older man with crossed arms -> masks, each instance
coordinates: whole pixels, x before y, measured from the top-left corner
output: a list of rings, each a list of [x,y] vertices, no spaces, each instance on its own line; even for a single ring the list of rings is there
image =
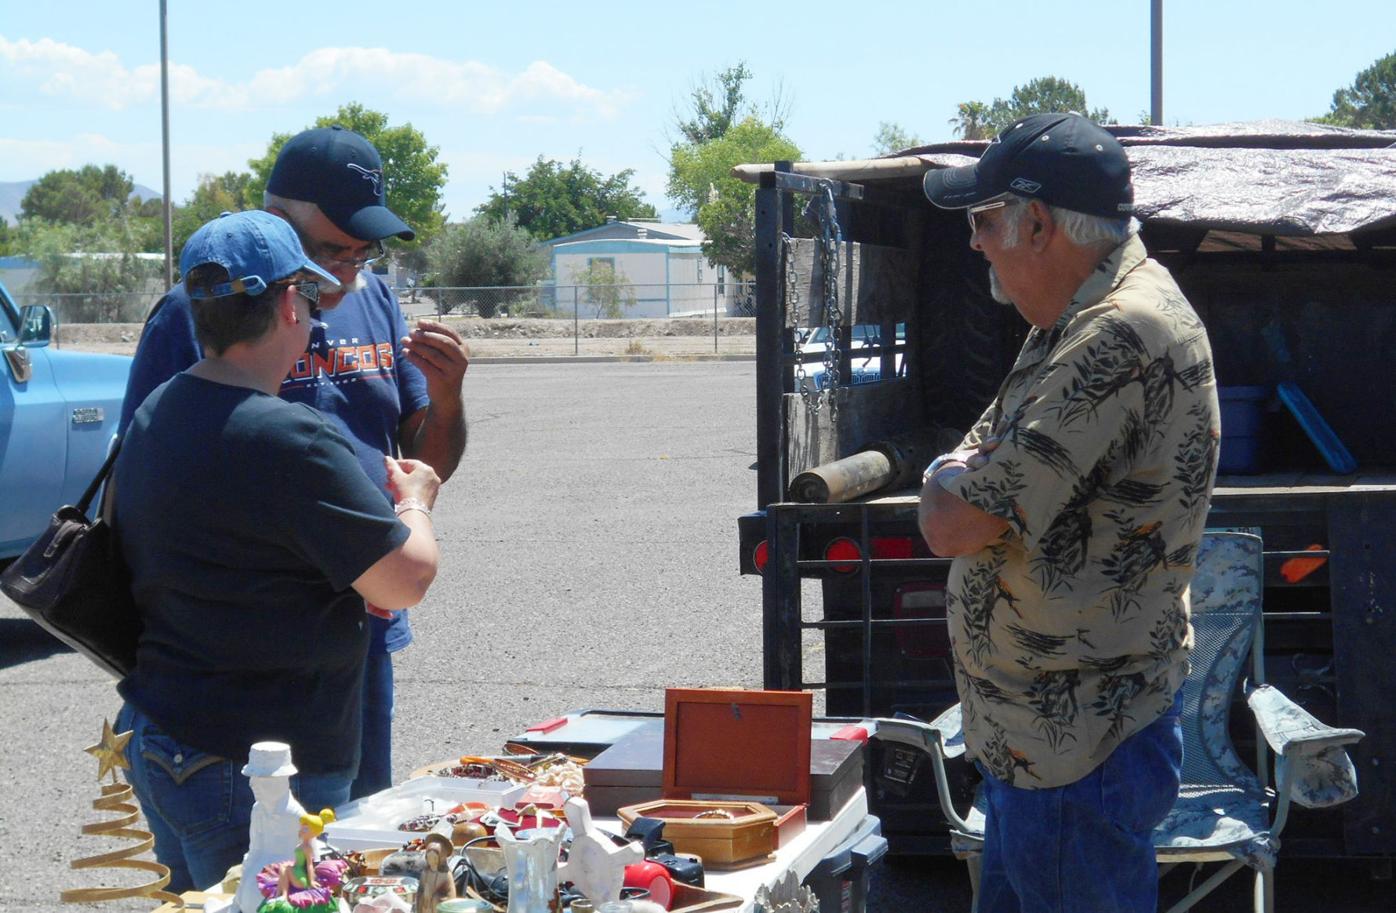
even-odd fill
[[[1136,232],[1130,166],[1114,136],[1077,114],[1045,114],[1028,117],[1007,128],[972,166],[927,172],[924,191],[937,207],[967,209],[973,247],[987,258],[992,296],[1015,307],[1032,329],[998,394],[955,452],[939,457],[927,468],[920,504],[920,528],[935,554],[954,557],[947,588],[947,615],[969,754],[983,775],[988,808],[979,903],[981,913],[1154,911],[1158,902],[1152,832],[1176,801],[1181,767],[1180,698],[1192,640],[1187,594],[1215,475],[1220,423],[1210,348],[1205,328],[1165,268],[1150,259]]]

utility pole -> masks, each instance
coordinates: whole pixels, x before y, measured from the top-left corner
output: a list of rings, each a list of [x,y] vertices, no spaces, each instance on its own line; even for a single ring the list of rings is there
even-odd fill
[[[1163,125],[1162,51],[1163,0],[1151,0],[1151,97],[1150,122],[1154,125]]]
[[[159,6],[160,26],[161,88],[163,172],[163,216],[165,288],[173,286],[172,216],[170,165],[169,94],[168,83],[167,0],[160,0]]]

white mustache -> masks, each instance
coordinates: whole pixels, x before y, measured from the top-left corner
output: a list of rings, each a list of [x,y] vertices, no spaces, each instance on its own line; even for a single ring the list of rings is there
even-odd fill
[[[325,300],[322,309],[331,310],[339,304],[343,296],[351,293],[364,290],[368,283],[362,270],[356,273],[353,281],[342,286],[339,291],[327,294],[334,297]]]

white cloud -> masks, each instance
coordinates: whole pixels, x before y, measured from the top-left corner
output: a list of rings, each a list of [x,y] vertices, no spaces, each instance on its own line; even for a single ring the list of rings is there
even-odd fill
[[[519,72],[509,72],[472,60],[460,61],[378,48],[349,47],[313,49],[288,66],[258,71],[243,83],[202,76],[195,67],[170,61],[170,85],[173,102],[187,107],[226,111],[242,111],[327,96],[353,97],[371,94],[392,101],[459,107],[464,112],[487,115],[511,112],[538,117],[565,114],[573,119],[613,119],[630,99],[628,92],[593,88],[544,61],[534,61]],[[126,65],[111,51],[93,52],[49,39],[9,41],[0,35],[0,82],[24,85],[53,100],[116,111],[158,100],[159,94],[159,64]]]

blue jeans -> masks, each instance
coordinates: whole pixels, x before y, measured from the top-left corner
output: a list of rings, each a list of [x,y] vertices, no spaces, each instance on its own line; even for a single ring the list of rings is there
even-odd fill
[[[254,800],[248,780],[240,773],[245,759],[235,761],[219,757],[182,743],[162,731],[128,701],[117,716],[116,729],[134,733],[125,751],[130,767],[126,774],[155,838],[155,858],[171,870],[170,891],[201,890],[222,881],[228,868],[241,862],[249,843],[249,828]],[[291,792],[309,812],[339,806],[348,801],[350,780],[345,774],[297,775],[291,778]]]
[[[982,769],[988,809],[978,904],[979,913],[1153,913],[1157,907],[1157,871],[1152,832],[1174,806],[1178,793],[1182,766],[1181,692],[1168,713],[1121,743],[1101,765],[1079,781],[1057,788],[1024,789],[1005,784]]]
[[[361,749],[358,773],[352,784],[350,798],[356,799],[379,792],[393,785],[391,753],[392,722],[394,713],[394,677],[391,653],[372,653],[366,657],[363,687],[363,707]]]

